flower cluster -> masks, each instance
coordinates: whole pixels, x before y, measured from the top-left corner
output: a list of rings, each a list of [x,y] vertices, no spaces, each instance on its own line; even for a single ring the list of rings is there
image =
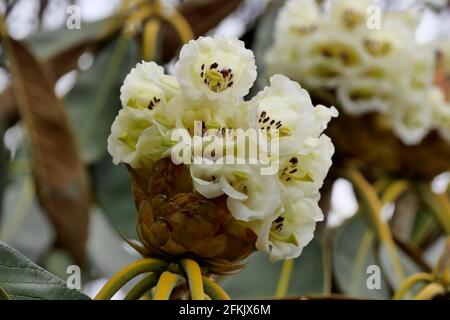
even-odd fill
[[[168,242],[168,236],[162,236],[160,241],[165,247],[180,248],[182,229],[179,224],[182,215],[189,223],[191,236],[209,233],[201,229],[203,224],[215,237],[210,241],[215,250],[206,250],[207,240],[202,244],[191,242],[179,252],[189,251],[207,256],[219,255],[223,249],[217,231],[219,222],[212,222],[211,208],[216,208],[218,221],[226,218],[223,207],[232,215],[234,225],[250,229],[256,236],[256,248],[268,253],[271,261],[297,257],[312,238],[316,222],[324,218],[318,204],[319,192],[330,166],[334,148],[332,142],[323,132],[331,118],[337,116],[337,110],[319,105],[313,107],[309,94],[296,83],[281,75],[271,77],[269,86],[248,101],[244,100],[257,76],[254,55],[237,39],[220,36],[200,38],[185,45],[175,66],[175,76],[165,75],[162,67],[152,62],[140,62],[126,78],[121,90],[122,108],[115,120],[108,141],[108,150],[115,164],[126,162],[134,173],[144,169],[150,172],[149,178],[173,176],[175,171],[174,151],[191,142],[173,139],[175,133],[182,132],[194,138],[196,122],[201,124],[201,132],[213,131],[209,144],[219,144],[225,155],[198,153],[195,147],[189,152],[188,159],[176,164],[183,167],[190,183],[183,183],[191,194],[171,197],[174,192],[166,193],[151,204],[164,212],[155,214],[163,216],[164,225],[145,227],[150,232],[165,229],[178,230],[177,236],[172,235],[172,242]],[[221,133],[237,130],[258,133],[257,139],[245,136],[257,144],[258,155],[262,153],[277,170],[268,174],[264,172],[262,162],[250,152],[250,144],[239,144],[239,131],[225,141]],[[192,213],[204,210],[208,223],[193,219]],[[147,188],[160,196],[163,192],[158,181]],[[279,146],[276,150],[265,146],[269,140]],[[154,168],[161,168],[161,161],[165,161],[164,170]],[[207,205],[205,201],[211,201],[214,205]]]
[[[276,21],[274,42],[266,56],[267,74],[282,73],[300,82],[309,90],[334,94],[345,112],[356,116],[374,111],[380,116],[380,123],[389,126],[406,145],[418,144],[430,131],[436,129],[448,140],[450,106],[440,99],[437,87],[433,84],[436,62],[435,47],[431,44],[418,44],[415,38],[418,21],[417,17],[405,12],[384,12],[378,15],[370,0],[332,0],[329,8],[321,8],[315,0],[289,0],[281,10]],[[373,25],[379,22],[380,26]]]

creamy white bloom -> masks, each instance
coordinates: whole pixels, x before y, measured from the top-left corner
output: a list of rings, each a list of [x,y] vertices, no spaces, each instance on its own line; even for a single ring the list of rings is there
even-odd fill
[[[148,62],[142,61],[135,66],[127,76],[120,90],[120,98],[123,107],[130,107],[134,108],[152,110],[160,104],[164,105],[174,97],[179,94],[179,88],[178,83],[175,77],[164,74],[164,68],[153,62]]]
[[[253,53],[245,48],[243,42],[236,39],[217,36],[200,38],[184,46],[176,66],[176,78],[164,74],[163,68],[152,62],[137,64],[126,78],[121,89],[121,101],[123,106],[113,123],[108,141],[108,150],[115,164],[123,162],[136,169],[142,168],[149,169],[160,159],[171,157],[172,162],[189,168],[194,191],[209,199],[226,200],[227,208],[233,217],[254,230],[258,237],[257,248],[268,253],[272,261],[297,257],[312,238],[316,221],[322,220],[322,214],[318,206],[319,190],[329,169],[334,148],[330,140],[323,132],[332,118],[339,114],[334,107],[328,108],[322,105],[314,106],[307,91],[298,84],[281,75],[275,75],[270,80],[270,85],[248,102],[243,99],[255,81],[256,69]],[[315,20],[320,18],[319,11],[312,0],[296,0],[305,6],[306,12],[295,7],[296,13],[290,18],[292,25],[287,30],[294,38],[313,31]],[[304,48],[292,48],[290,59],[303,52]],[[305,18],[300,23],[294,18],[298,13]],[[303,65],[299,70],[307,70],[312,65]]]
[[[367,77],[343,82],[338,88],[336,94],[339,101],[342,107],[348,114],[359,115],[372,111],[385,111],[389,109],[392,97],[394,94],[392,86],[389,83],[379,79]],[[372,70],[369,67],[368,72]]]
[[[190,169],[191,175],[193,179],[195,190],[207,198],[214,198],[224,194],[228,196],[227,201],[227,206],[234,218],[244,221],[249,221],[257,219],[266,219],[274,216],[276,210],[281,204],[281,197],[279,185],[275,176],[271,175],[261,175],[259,164],[238,164],[239,160],[232,156],[227,156],[213,163],[203,159],[203,164],[191,164]]]
[[[250,127],[269,132],[274,129],[279,135],[280,157],[292,151],[293,146],[300,145],[308,138],[313,135],[317,136],[326,128],[326,124],[333,116],[337,116],[337,111],[333,108],[326,112],[326,116],[322,105],[317,111],[313,106],[311,99],[307,91],[301,88],[299,84],[282,75],[275,75],[270,78],[270,86],[266,88],[256,96],[249,102],[250,108],[248,123]]]
[[[117,165],[121,162],[127,163],[134,168],[138,168],[144,166],[146,163],[146,159],[137,147],[138,141],[143,131],[154,125],[151,115],[145,110],[130,108],[125,108],[120,110],[113,123],[111,129],[111,133],[108,139],[108,144],[107,148],[113,159],[113,163]]]
[[[171,149],[174,145],[171,140],[171,134],[173,130],[168,130],[163,126],[158,123],[159,122],[154,121],[153,125],[143,131],[140,136],[137,143],[136,148],[141,154],[147,167],[151,166],[152,164],[161,159],[170,156],[171,152]]]
[[[221,101],[215,101],[203,99],[197,100],[191,100],[181,96],[174,98],[168,105],[167,108],[164,112],[166,113],[166,118],[170,118],[170,123],[178,128],[184,128],[189,129],[193,134],[194,124],[195,121],[202,122],[205,129],[235,128],[237,119],[236,114],[236,107],[232,107],[228,104]]]
[[[432,124],[431,113],[428,98],[434,80],[436,61],[436,45],[432,43],[418,44],[416,33],[419,20],[417,14],[393,12],[383,12],[380,29],[371,29],[365,24],[370,13],[368,9],[372,4],[372,0],[331,0],[329,10],[327,6],[317,7],[315,1],[303,0],[288,0],[281,10],[277,18],[273,45],[269,48],[265,58],[267,75],[282,73],[299,82],[306,88],[325,95],[334,95],[341,108],[347,113],[357,116],[376,111],[397,137],[407,145],[418,144],[437,124]],[[301,24],[313,26],[300,35],[297,30]],[[306,6],[304,11],[300,4]]]
[[[432,127],[432,113],[433,111],[429,104],[428,96],[421,94],[412,94],[408,97],[404,97],[397,103],[403,107],[389,110],[392,114],[390,117],[394,131],[401,140],[407,145],[413,145],[419,143],[428,133]]]
[[[280,164],[278,175],[279,180],[282,186],[282,193],[285,199],[289,199],[300,196],[311,196],[318,193],[323,184],[325,178],[332,164],[332,156],[334,153],[334,146],[327,135],[322,135],[318,138],[309,138],[302,144],[300,148],[291,154],[280,159]]]
[[[313,238],[316,222],[323,220],[323,215],[321,210],[318,205],[318,195],[310,198],[299,198],[287,203],[278,209],[279,214],[274,220],[256,221],[249,224],[258,236],[256,244],[257,249],[268,253],[270,261],[275,262],[284,259],[290,259],[297,258],[301,253],[303,249]]]
[[[212,37],[201,37],[196,40],[192,40],[182,48],[179,59],[175,66],[176,76],[179,82],[181,90],[186,98],[195,100],[204,98],[211,100],[220,100],[233,102],[243,97],[248,93],[256,78],[256,68],[254,56],[251,50],[246,49],[243,42],[234,38],[222,36],[216,36]]]
[[[346,28],[352,29],[365,23],[367,18],[367,10],[372,3],[372,0],[333,0],[331,3],[331,15],[333,19],[335,19]]]
[[[276,27],[276,33],[283,33],[287,34],[290,33],[297,36],[302,36],[313,32],[318,26],[320,19],[320,13],[319,8],[315,0],[292,0],[287,2],[285,6],[280,10],[279,17],[276,22],[275,29]],[[276,41],[280,39],[275,39]]]

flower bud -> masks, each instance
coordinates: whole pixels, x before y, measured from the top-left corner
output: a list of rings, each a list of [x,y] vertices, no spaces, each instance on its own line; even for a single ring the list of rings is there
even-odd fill
[[[151,251],[170,257],[178,257],[185,256],[201,259],[204,265],[208,266],[211,272],[220,274],[231,272],[237,268],[236,263],[247,256],[255,250],[256,235],[252,230],[233,218],[226,206],[226,197],[207,199],[197,193],[192,192],[192,185],[189,172],[185,166],[173,164],[168,158],[157,162],[150,172],[144,172],[130,169],[133,176],[133,188],[139,215],[138,226],[138,233],[144,246]]]

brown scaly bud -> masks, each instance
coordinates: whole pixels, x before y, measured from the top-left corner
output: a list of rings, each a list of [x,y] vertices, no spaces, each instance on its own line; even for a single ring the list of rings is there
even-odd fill
[[[191,179],[188,169],[184,166],[175,165],[168,159],[164,159],[157,162],[150,172],[138,172],[130,168],[133,177],[133,188],[139,215],[137,229],[142,242],[148,253],[145,255],[163,255],[170,258],[188,257],[196,259],[213,273],[220,274],[228,273],[237,270],[243,266],[237,263],[255,250],[256,235],[252,231],[233,218],[226,206],[226,197],[207,199],[193,191]]]

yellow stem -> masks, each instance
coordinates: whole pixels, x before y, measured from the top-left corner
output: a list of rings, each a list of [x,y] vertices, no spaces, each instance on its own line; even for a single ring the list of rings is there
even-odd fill
[[[416,300],[429,300],[438,295],[445,293],[445,289],[441,284],[435,283],[430,283],[417,294],[414,298]]]
[[[149,5],[142,5],[133,13],[128,17],[124,25],[123,31],[126,35],[131,37],[132,36],[137,32],[138,32],[143,21],[147,18],[151,17],[156,14],[155,9],[153,6]]]
[[[360,172],[354,169],[348,169],[343,174],[350,180],[365,203],[369,217],[372,223],[372,225],[377,236],[380,241],[386,248],[395,273],[397,278],[401,282],[405,277],[404,272],[400,260],[390,229],[387,223],[383,221],[381,216],[382,204],[375,190],[363,176]]]
[[[393,297],[394,300],[399,300],[406,295],[406,294],[412,287],[412,286],[418,282],[424,281],[427,282],[431,282],[435,279],[434,278],[431,274],[425,273],[416,273],[404,280],[398,289],[395,293]]]
[[[159,275],[153,272],[147,276],[140,280],[128,293],[125,297],[124,300],[139,300],[142,296],[156,285],[158,278]]]
[[[204,276],[202,278],[205,292],[211,299],[216,300],[230,300],[230,298],[226,292],[214,281]]]
[[[105,300],[109,299],[124,285],[130,280],[136,276],[143,273],[148,272],[152,272],[156,271],[161,268],[167,266],[166,262],[160,259],[148,258],[149,259],[144,259],[134,262],[123,269],[111,278],[104,286],[96,296],[94,300]]]
[[[169,299],[172,292],[175,287],[182,279],[183,278],[179,275],[175,274],[168,271],[164,271],[161,275],[155,289],[154,300],[167,300]]]
[[[284,261],[282,267],[275,295],[276,298],[283,298],[287,295],[290,280],[294,263],[295,262],[291,259]]]
[[[204,300],[204,292],[201,271],[199,265],[194,260],[188,259],[182,259],[180,262],[182,266],[186,273],[188,279],[191,295],[192,300]]]
[[[147,61],[155,60],[158,41],[158,37],[161,27],[161,22],[156,19],[150,19],[145,25],[143,35],[142,51],[143,59]]]
[[[388,184],[381,197],[381,201],[383,205],[393,202],[406,191],[407,191],[409,187],[409,183],[406,181],[402,180],[398,180]]]
[[[194,34],[189,24],[184,17],[175,10],[169,15],[165,15],[163,12],[162,17],[162,18],[172,25],[177,33],[182,43],[186,43],[190,41],[190,40],[194,38]]]
[[[450,202],[449,198],[447,194],[437,194],[433,192],[429,186],[422,186],[421,189],[422,195],[425,202],[429,207],[436,218],[440,223],[447,235],[450,235]]]
[[[0,300],[10,300],[10,298],[8,294],[0,287]]]

